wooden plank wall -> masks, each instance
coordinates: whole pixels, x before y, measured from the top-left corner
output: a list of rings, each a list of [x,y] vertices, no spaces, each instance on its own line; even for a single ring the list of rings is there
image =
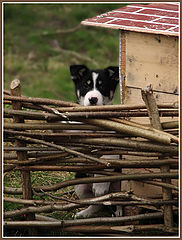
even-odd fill
[[[123,96],[125,97],[123,103],[130,104],[143,103],[141,96],[140,90],[126,87],[128,86],[133,87],[143,88],[150,84],[152,84],[153,89],[169,92],[178,92],[179,86],[179,82],[178,43],[178,37],[171,37],[163,35],[150,34],[125,31],[122,35],[125,40],[125,46],[122,50],[125,51],[125,57],[122,56],[122,51],[121,52],[121,68],[124,61],[126,61],[125,65],[125,70],[121,70],[125,73],[125,87],[123,87]],[[174,102],[178,100],[178,95],[172,95],[159,93],[155,93],[157,103],[165,103]]]
[[[174,37],[162,35],[125,31],[121,31],[120,50],[120,72],[125,75],[122,84],[122,95],[124,104],[138,104],[143,103],[140,89],[134,89],[129,87],[143,88],[151,84],[154,90],[164,91],[174,93],[179,93],[179,62],[178,37]],[[132,181],[122,182],[122,190],[133,190],[138,195],[147,197],[156,196],[156,197],[161,194],[161,190],[157,187],[152,186],[138,182]],[[178,101],[178,95],[167,94],[155,92],[154,93],[157,103],[173,103]],[[150,123],[148,118],[131,118],[140,123]],[[139,169],[125,169],[125,173],[131,172],[135,173]],[[163,118],[164,121],[170,121],[170,117]],[[141,172],[145,172],[145,169],[141,168]],[[176,118],[171,119],[176,121]],[[127,158],[127,155],[122,157]]]

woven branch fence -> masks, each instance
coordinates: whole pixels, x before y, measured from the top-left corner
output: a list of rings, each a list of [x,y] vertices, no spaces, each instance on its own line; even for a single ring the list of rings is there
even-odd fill
[[[4,187],[4,201],[16,204],[22,204],[20,209],[4,211],[4,229],[11,229],[27,228],[30,236],[38,236],[38,229],[56,229],[63,233],[69,233],[111,236],[139,235],[144,232],[150,234],[178,235],[178,224],[176,220],[178,215],[178,185],[172,181],[178,178],[178,119],[178,107],[177,103],[161,104],[156,104],[151,87],[141,91],[144,104],[133,105],[92,106],[86,107],[73,103],[51,99],[27,97],[21,96],[21,88],[20,81],[16,79],[11,83],[10,91],[4,91],[4,174],[11,171],[20,171],[22,179],[22,188]],[[162,195],[156,199],[147,199],[125,191],[110,193],[103,196],[90,199],[67,198],[61,195],[56,198],[55,192],[69,186],[86,183],[113,182],[119,180],[123,182],[133,180],[147,184],[157,186],[162,189]],[[124,208],[131,207],[142,209],[152,209],[152,211],[138,212],[131,212],[129,216],[125,214],[120,217],[98,217],[86,219],[59,220],[45,215],[49,213],[76,210],[91,205],[96,205],[111,206],[120,205]],[[100,176],[66,180],[50,185],[31,185],[31,175],[32,171],[51,171],[98,174]],[[106,170],[118,167],[124,169],[149,169],[148,173],[144,172],[124,174]],[[146,118],[150,120],[150,124],[140,124],[136,121],[128,120],[132,117],[139,118]],[[38,195],[51,196],[53,200],[37,200],[37,194]],[[173,117],[177,120],[163,121],[165,117]],[[120,155],[120,159],[112,159],[112,155]],[[155,169],[154,173],[151,169]]]

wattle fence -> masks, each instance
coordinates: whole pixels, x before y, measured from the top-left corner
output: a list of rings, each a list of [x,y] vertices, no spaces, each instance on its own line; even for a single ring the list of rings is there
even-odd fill
[[[144,101],[144,105],[126,105],[94,106],[86,107],[73,103],[57,100],[21,96],[21,83],[17,79],[11,82],[10,91],[4,91],[4,162],[3,166],[4,174],[11,171],[20,171],[22,179],[22,188],[4,187],[4,202],[23,204],[21,208],[4,212],[4,230],[7,234],[9,230],[27,228],[29,236],[39,236],[39,229],[55,229],[62,234],[79,234],[79,236],[91,235],[118,236],[137,236],[144,233],[150,235],[178,235],[178,188],[177,184],[178,174],[178,103],[156,104],[151,88],[140,91]],[[53,196],[56,191],[66,187],[84,183],[107,182],[113,182],[119,180],[123,182],[133,180],[162,188],[161,195],[156,199],[151,199],[140,197],[133,193],[124,191],[112,193],[91,199],[72,199],[61,196],[52,200],[37,200],[37,195],[42,193]],[[126,214],[120,217],[99,217],[84,219],[59,219],[48,217],[45,213],[68,211],[83,208],[91,204],[107,206],[122,205],[123,209],[134,206],[140,209],[145,209],[145,213],[138,210],[137,214],[130,212],[130,217]],[[89,173],[102,175],[97,177],[87,177],[67,180],[50,185],[32,186],[31,171],[49,171]],[[124,169],[149,169],[148,173],[144,172],[127,174],[105,171],[117,167]],[[151,124],[146,125],[128,119],[148,118]],[[109,158],[110,155],[120,155],[120,159]],[[168,121],[162,121],[167,117],[176,119]],[[108,158],[100,158],[104,154]],[[151,172],[151,168],[156,170]]]

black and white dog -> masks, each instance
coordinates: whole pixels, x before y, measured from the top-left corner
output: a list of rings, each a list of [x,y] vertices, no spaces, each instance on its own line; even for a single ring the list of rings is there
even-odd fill
[[[78,99],[79,104],[84,105],[82,106],[97,105],[110,105],[113,98],[116,87],[119,81],[119,69],[120,68],[111,66],[103,70],[90,70],[84,65],[72,65],[71,67],[70,65],[70,69],[72,80],[73,80],[75,85],[76,95]]]
[[[75,85],[75,89],[77,98],[78,99],[78,103],[84,106],[103,105],[107,105],[111,104],[117,86],[119,81],[119,67],[111,66],[102,70],[91,70],[84,65],[70,65],[70,71],[72,79]],[[111,183],[109,182],[100,183],[86,184],[80,184],[75,187],[76,195],[81,199],[87,198],[98,197],[111,192],[119,192],[121,189],[121,185],[120,181]],[[100,205],[90,205],[89,207],[77,213],[75,217],[78,218],[85,218],[90,217],[100,210]],[[119,206],[116,207],[115,216],[122,216],[122,208]],[[86,177],[86,174],[77,173],[75,177]],[[109,159],[110,158],[119,158],[119,155],[109,155]],[[102,157],[107,158],[108,156],[104,156]],[[93,176],[99,176],[98,174]]]

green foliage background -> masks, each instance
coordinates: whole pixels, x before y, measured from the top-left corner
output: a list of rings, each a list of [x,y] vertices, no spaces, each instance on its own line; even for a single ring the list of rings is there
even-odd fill
[[[9,89],[10,82],[15,78],[19,78],[22,84],[22,94],[27,96],[36,97],[45,97],[71,101],[75,101],[74,87],[70,77],[69,69],[69,65],[74,64],[86,64],[91,68],[103,68],[112,65],[118,65],[119,51],[119,31],[97,27],[91,27],[81,26],[76,31],[67,33],[59,33],[59,31],[68,30],[74,28],[79,25],[82,20],[122,7],[123,4],[69,4],[64,3],[52,4],[6,3],[4,5],[4,88]],[[114,103],[120,103],[119,91],[119,86]]]

